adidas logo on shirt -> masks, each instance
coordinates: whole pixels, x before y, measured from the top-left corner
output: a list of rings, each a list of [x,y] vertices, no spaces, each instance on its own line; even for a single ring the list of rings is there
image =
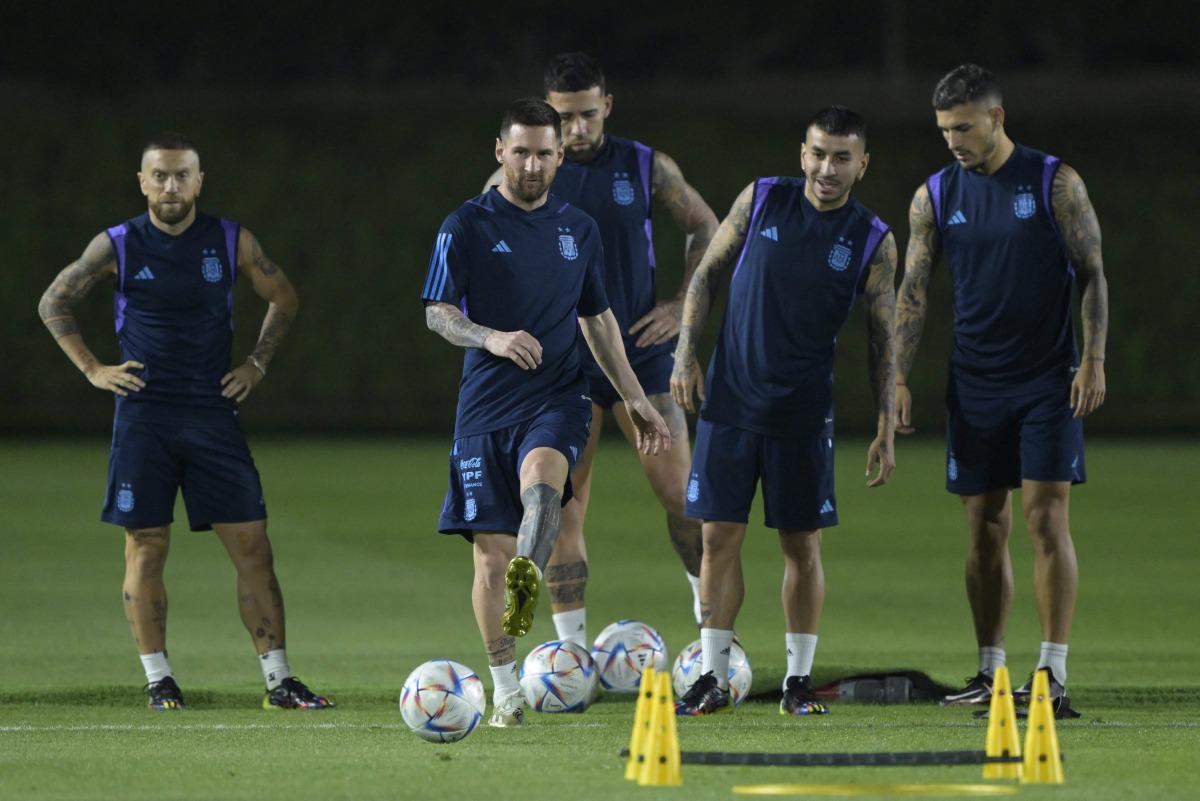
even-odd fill
[[[765,229],[761,233],[761,235],[774,241],[778,241],[778,235],[776,226],[772,226],[772,227]]]
[[[492,248],[492,252],[503,253],[511,253],[512,251],[510,247],[502,240]]]
[[[828,498],[826,499],[820,510],[820,514],[828,514],[834,512],[834,507]]]
[[[963,224],[967,222],[967,219],[960,209],[953,214],[948,222],[949,225]]]
[[[144,266],[134,277],[135,280],[151,280],[155,277],[148,266]]]

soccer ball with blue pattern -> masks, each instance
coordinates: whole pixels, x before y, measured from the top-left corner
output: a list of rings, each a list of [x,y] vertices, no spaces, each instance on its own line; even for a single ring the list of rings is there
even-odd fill
[[[520,683],[526,703],[535,711],[548,713],[569,712],[582,712],[595,700],[599,687],[598,675],[591,656],[586,649],[572,642],[556,640],[544,643],[533,649],[524,660],[520,675]]]
[[[683,649],[676,658],[672,670],[672,684],[676,697],[681,697],[703,673],[703,653],[701,640],[696,640]],[[752,682],[752,669],[744,651],[736,642],[731,647],[728,670],[729,685],[735,705],[740,705],[749,694]]]
[[[656,630],[644,622],[633,620],[621,620],[610,625],[600,632],[593,644],[592,653],[603,686],[610,691],[621,693],[637,693],[643,670],[652,666],[657,672],[667,668],[667,657],[664,642]]]
[[[486,699],[483,685],[476,673],[462,664],[449,660],[432,660],[419,665],[406,679],[399,700],[399,707],[403,720],[416,735],[430,742],[454,742],[466,737],[479,723],[486,708]]]

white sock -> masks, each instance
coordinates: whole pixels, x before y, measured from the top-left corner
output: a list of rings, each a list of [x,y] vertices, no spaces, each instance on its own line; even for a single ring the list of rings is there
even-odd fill
[[[285,649],[276,649],[259,654],[260,665],[268,690],[272,690],[276,687],[285,679],[292,676],[287,661]]]
[[[792,676],[804,677],[810,675],[818,639],[816,634],[786,632],[785,637],[787,669],[784,679],[784,687],[785,691],[787,677]]]
[[[581,608],[564,612],[552,614],[552,618],[559,640],[572,642],[589,651],[586,634],[586,606]]]
[[[979,647],[979,672],[990,677],[994,677],[996,668],[1006,665],[1006,653],[1004,647],[986,646]]]
[[[501,665],[489,667],[493,682],[493,704],[499,699],[520,690],[520,686],[517,665],[515,661]]]
[[[700,578],[684,572],[692,589],[694,600],[693,609],[694,615],[697,625],[701,624],[700,582]]]
[[[728,689],[729,683],[729,661],[734,632],[730,630],[722,630],[702,627],[701,632],[702,656],[702,673],[713,672],[719,686],[723,689]]]
[[[153,684],[169,676],[173,676],[173,672],[168,662],[167,653],[166,651],[140,655],[148,684]]]
[[[1065,686],[1067,678],[1066,661],[1068,649],[1068,645],[1042,641],[1038,669],[1049,667],[1053,674],[1053,678]]]

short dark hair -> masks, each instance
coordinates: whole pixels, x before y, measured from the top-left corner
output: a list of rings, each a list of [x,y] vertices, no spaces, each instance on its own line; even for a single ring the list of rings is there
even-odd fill
[[[845,106],[834,105],[820,109],[813,117],[805,129],[805,138],[810,128],[815,127],[829,135],[836,136],[856,136],[866,144],[866,124],[864,118],[857,112]]]
[[[513,124],[534,127],[550,126],[554,129],[557,141],[562,142],[561,125],[561,118],[558,112],[542,98],[528,97],[513,101],[509,106],[503,118],[500,130],[501,139],[506,138]]]
[[[932,101],[935,110],[943,111],[960,105],[985,101],[996,106],[1002,105],[1002,96],[1001,89],[993,73],[973,63],[965,63],[953,69],[940,80],[934,90]]]
[[[588,90],[594,86],[599,87],[601,95],[605,94],[605,76],[597,61],[584,52],[569,52],[559,54],[552,58],[544,71],[544,90],[547,95],[551,92],[569,93]]]
[[[199,157],[199,151],[193,142],[184,134],[172,131],[165,131],[157,134],[147,142],[143,149],[142,154],[154,150],[189,150],[195,152]]]

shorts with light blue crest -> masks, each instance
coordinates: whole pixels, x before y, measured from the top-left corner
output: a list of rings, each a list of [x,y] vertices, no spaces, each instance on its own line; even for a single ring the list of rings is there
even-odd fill
[[[547,447],[560,451],[567,458],[568,472],[562,500],[563,506],[573,495],[569,474],[587,444],[591,415],[591,402],[577,402],[548,408],[532,419],[517,425],[484,434],[466,436],[456,439],[450,454],[449,486],[438,523],[439,532],[446,534],[457,534],[473,542],[473,531],[517,533],[525,510],[520,497],[520,468],[526,457],[534,448]]]
[[[154,528],[172,524],[177,495],[182,491],[191,531],[210,530],[214,523],[241,523],[267,519],[267,513],[260,478],[243,433],[233,413],[215,415],[207,414],[196,424],[154,420],[115,420],[110,455],[108,485],[101,520],[130,529]]]
[[[697,423],[692,468],[686,493],[685,513],[689,517],[704,520],[746,523],[760,481],[762,488],[765,527],[792,531],[809,531],[838,525],[834,481],[833,420],[827,415],[824,427],[812,435],[774,436],[749,431],[701,418]]]

